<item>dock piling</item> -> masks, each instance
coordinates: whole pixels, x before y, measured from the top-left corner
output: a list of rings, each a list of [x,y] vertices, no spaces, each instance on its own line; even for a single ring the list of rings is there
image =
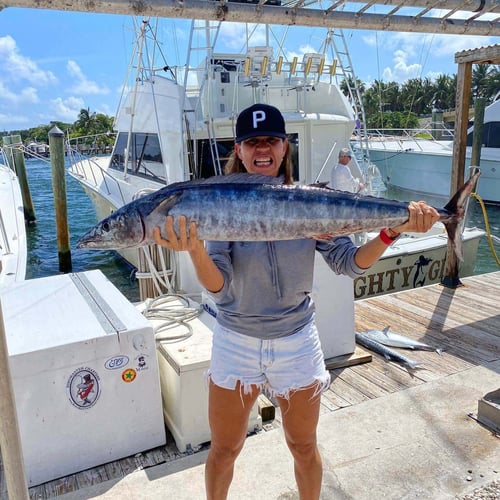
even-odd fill
[[[53,189],[56,218],[57,238],[58,246],[59,268],[61,272],[72,272],[72,267],[69,231],[67,217],[67,205],[66,192],[65,169],[64,140],[64,133],[55,125],[49,132],[49,145],[52,170],[52,185]]]
[[[22,196],[24,211],[25,222],[32,223],[36,221],[35,212],[27,178],[23,149],[22,151],[22,141],[20,135],[4,136],[3,139],[4,146],[7,146],[7,159],[18,178]]]

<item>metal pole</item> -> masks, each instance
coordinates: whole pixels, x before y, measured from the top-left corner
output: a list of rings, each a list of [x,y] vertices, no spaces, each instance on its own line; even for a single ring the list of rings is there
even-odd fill
[[[64,133],[55,125],[49,132],[49,142],[52,171],[52,183],[55,207],[59,264],[59,268],[61,272],[71,272],[72,268],[69,233],[67,217],[67,206],[66,193],[65,170],[64,143]]]
[[[0,443],[3,466],[5,475],[8,494],[12,500],[28,500],[29,496],[27,487],[16,409],[9,364],[8,350],[2,309],[0,301]]]

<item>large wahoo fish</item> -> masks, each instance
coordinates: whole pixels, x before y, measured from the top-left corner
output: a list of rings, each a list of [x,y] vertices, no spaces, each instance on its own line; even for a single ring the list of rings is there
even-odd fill
[[[153,229],[160,226],[164,239],[165,216],[186,216],[187,220],[196,222],[198,238],[206,240],[243,241],[262,241],[300,239],[322,234],[342,235],[374,230],[403,223],[408,219],[407,203],[369,196],[363,196],[322,187],[280,184],[277,179],[253,174],[233,174],[205,179],[172,184],[125,205],[100,222],[79,240],[77,248],[114,249],[137,247],[153,243]],[[460,222],[464,217],[466,201],[479,175],[478,171],[468,180],[443,209],[438,210],[458,257],[462,260]]]

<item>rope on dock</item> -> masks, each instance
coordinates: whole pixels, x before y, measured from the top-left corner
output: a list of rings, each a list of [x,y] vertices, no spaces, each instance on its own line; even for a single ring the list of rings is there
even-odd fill
[[[146,307],[142,314],[148,319],[153,320],[162,320],[162,323],[154,327],[155,341],[174,341],[183,340],[189,338],[193,333],[192,326],[187,322],[199,316],[203,309],[201,305],[192,302],[184,295],[170,293],[153,299],[147,299],[145,303]],[[179,326],[185,327],[186,332],[181,334],[171,335],[162,332]]]
[[[500,267],[500,260],[494,248],[493,239],[497,242],[497,238],[493,235],[491,233],[488,217],[485,205],[481,197],[477,193],[473,192],[471,196],[477,199],[482,209],[483,215],[485,222],[485,226],[489,244],[492,254],[498,266]]]

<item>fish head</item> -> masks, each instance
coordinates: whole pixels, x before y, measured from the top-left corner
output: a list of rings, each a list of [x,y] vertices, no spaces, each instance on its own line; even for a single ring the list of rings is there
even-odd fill
[[[94,249],[103,250],[129,248],[141,246],[145,240],[145,231],[143,221],[140,213],[136,210],[123,210],[123,208],[118,210],[106,218],[102,220],[79,239],[75,248],[82,249]]]

